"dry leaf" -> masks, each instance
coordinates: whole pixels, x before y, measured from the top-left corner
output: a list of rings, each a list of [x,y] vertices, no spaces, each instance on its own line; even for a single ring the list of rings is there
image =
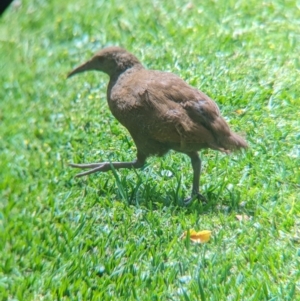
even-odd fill
[[[245,113],[247,111],[243,109],[237,109],[235,112],[236,114],[241,115]]]
[[[194,7],[193,2],[192,4],[191,2],[187,4],[186,7],[188,9],[193,9]]]
[[[237,215],[235,216],[237,220],[242,221],[246,221],[250,220],[250,217],[246,215]]]
[[[209,241],[211,235],[211,231],[207,230],[200,231],[198,232],[193,229],[191,229],[188,231],[189,233],[190,239],[192,242],[199,243],[204,243]],[[182,239],[186,237],[187,236],[187,231],[185,231],[181,236]]]

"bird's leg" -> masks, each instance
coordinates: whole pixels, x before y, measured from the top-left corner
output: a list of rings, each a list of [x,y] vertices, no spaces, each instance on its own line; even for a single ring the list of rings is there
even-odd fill
[[[138,153],[137,155],[137,159],[131,162],[103,162],[87,164],[72,164],[74,163],[69,164],[71,167],[84,169],[86,168],[91,170],[77,174],[75,177],[80,177],[91,174],[97,172],[104,172],[108,171],[112,169],[112,166],[114,169],[129,168],[142,168],[146,161],[146,156],[143,155]]]
[[[188,198],[184,200],[184,204],[186,205],[190,204],[196,197],[199,200],[206,202],[206,198],[201,194],[199,192],[199,185],[201,169],[201,160],[197,152],[191,152],[189,153],[185,153],[191,158],[191,162],[193,170],[193,180],[192,193],[191,197]]]

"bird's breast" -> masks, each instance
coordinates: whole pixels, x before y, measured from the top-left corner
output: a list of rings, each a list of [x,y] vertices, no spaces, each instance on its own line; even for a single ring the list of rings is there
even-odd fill
[[[142,104],[139,95],[144,92],[146,88],[144,84],[139,80],[138,73],[130,72],[128,71],[123,74],[116,80],[110,82],[108,87],[107,94],[107,98],[109,107],[112,113],[120,122],[125,125],[132,122],[131,118],[138,113],[141,108]]]
[[[112,113],[117,120],[124,126],[128,129],[136,128],[141,118],[141,110],[138,97],[135,97],[134,91],[129,87],[122,87],[114,86],[111,90],[107,97],[109,107]]]

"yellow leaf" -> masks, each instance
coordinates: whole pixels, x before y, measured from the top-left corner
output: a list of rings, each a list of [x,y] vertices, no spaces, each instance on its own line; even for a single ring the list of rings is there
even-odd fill
[[[238,109],[234,112],[237,113],[239,115],[241,115],[245,113],[246,111],[243,109]]]
[[[211,231],[207,230],[199,231],[198,232],[193,229],[191,229],[188,231],[189,233],[190,239],[192,242],[199,243],[204,243],[209,241],[211,235]],[[181,238],[185,238],[187,236],[187,231],[185,231],[181,236]]]

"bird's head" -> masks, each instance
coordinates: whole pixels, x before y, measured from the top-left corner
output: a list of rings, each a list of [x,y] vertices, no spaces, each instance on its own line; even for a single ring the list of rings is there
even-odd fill
[[[95,70],[104,72],[110,76],[117,75],[132,67],[137,65],[142,66],[138,59],[134,55],[123,49],[119,47],[110,47],[102,49],[98,52],[89,60],[76,68],[70,72],[67,76],[68,78],[78,73],[91,70]]]

